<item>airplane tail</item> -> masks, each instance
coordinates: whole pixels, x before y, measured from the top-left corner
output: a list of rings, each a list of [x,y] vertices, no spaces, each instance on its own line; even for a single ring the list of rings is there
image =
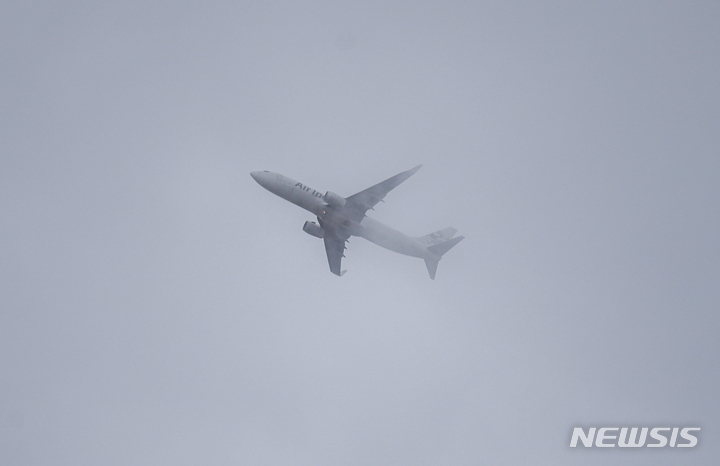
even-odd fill
[[[451,237],[458,231],[450,227],[417,239],[427,245],[426,247],[433,257],[425,258],[426,266],[431,279],[435,279],[438,263],[442,256],[462,240],[465,236]]]
[[[448,227],[443,229],[415,239],[425,246],[429,246],[446,241],[452,238],[457,231],[457,230],[451,227]]]

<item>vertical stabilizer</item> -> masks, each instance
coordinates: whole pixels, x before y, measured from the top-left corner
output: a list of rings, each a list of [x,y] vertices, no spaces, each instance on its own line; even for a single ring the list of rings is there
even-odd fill
[[[434,280],[435,278],[436,273],[439,260],[431,259],[425,259],[426,266],[429,274],[430,278]]]
[[[435,257],[425,258],[426,266],[431,279],[435,279],[438,263],[441,257],[462,240],[465,236],[460,236],[448,240],[427,246],[427,250]],[[454,235],[454,229],[449,228],[441,231],[452,230]]]

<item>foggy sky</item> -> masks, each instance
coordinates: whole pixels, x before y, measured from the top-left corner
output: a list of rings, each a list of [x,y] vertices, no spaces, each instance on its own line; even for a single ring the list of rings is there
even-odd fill
[[[4,465],[243,465],[712,464],[720,455],[720,363],[720,195],[720,5],[716,2],[119,2],[6,2],[0,5],[0,463]],[[262,189],[248,174],[256,170],[278,171],[316,189],[348,196],[422,162],[424,168],[388,195],[370,216],[415,237],[453,225],[466,239],[445,255],[432,282],[421,260],[398,255],[355,237],[349,242],[342,279],[330,274],[322,242],[300,230],[310,214]],[[570,449],[570,432],[576,426],[702,427],[694,449]]]

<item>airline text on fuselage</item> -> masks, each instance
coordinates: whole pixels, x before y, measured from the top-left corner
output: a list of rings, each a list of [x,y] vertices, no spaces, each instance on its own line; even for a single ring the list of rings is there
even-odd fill
[[[309,193],[316,197],[322,198],[323,194],[307,186],[306,186],[299,182],[295,183],[295,188],[300,188],[300,189]]]

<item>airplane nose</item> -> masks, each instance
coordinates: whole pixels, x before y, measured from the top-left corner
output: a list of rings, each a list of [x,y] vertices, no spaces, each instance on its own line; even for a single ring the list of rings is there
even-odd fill
[[[271,179],[269,172],[265,171],[255,171],[250,173],[253,179],[259,184],[267,189]]]

